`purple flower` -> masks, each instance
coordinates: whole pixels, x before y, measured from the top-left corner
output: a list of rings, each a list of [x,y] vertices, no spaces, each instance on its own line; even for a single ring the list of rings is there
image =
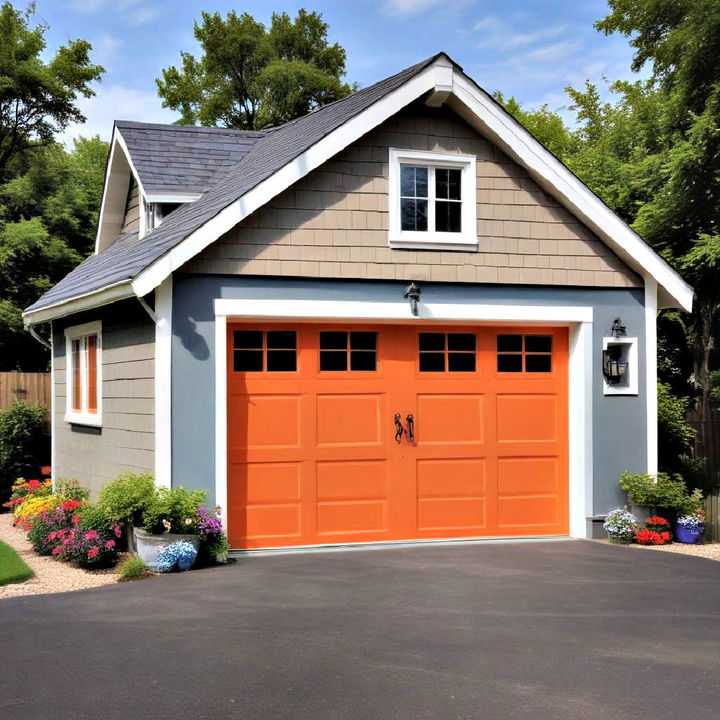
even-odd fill
[[[206,537],[222,534],[222,524],[220,520],[217,516],[220,511],[219,507],[215,507],[215,514],[211,514],[204,506],[197,509],[198,525],[199,534]]]

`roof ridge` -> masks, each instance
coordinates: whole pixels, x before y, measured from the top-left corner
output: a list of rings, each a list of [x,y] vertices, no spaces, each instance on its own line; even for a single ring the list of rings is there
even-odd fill
[[[157,123],[129,120],[115,120],[113,124],[117,127],[150,128],[161,131],[204,132],[223,134],[241,135],[249,137],[261,137],[267,134],[267,130],[251,130],[232,128],[227,128],[208,126],[179,125],[168,123]]]

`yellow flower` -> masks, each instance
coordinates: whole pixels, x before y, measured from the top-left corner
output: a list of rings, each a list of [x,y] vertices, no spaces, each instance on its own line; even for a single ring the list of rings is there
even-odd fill
[[[47,495],[38,497],[30,496],[23,502],[16,507],[13,514],[19,524],[23,524],[27,523],[44,512],[53,510],[59,506],[60,500],[56,495]]]

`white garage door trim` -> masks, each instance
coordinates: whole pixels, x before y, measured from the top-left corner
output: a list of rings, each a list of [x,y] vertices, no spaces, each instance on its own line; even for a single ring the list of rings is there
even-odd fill
[[[333,321],[412,322],[425,323],[440,322],[498,324],[514,323],[548,325],[568,325],[569,331],[569,482],[570,536],[578,538],[588,537],[586,518],[591,515],[592,485],[592,334],[593,308],[585,306],[562,306],[420,303],[418,317],[413,317],[408,302],[385,302],[300,299],[292,296],[292,291],[273,290],[273,298],[256,298],[216,299],[214,303],[215,321],[215,483],[216,503],[221,506],[223,524],[227,524],[227,319],[277,320],[282,319]]]

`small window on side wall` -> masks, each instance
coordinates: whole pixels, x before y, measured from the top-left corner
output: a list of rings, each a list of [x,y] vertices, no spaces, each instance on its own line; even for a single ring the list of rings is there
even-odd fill
[[[76,424],[100,426],[102,422],[102,363],[101,359],[102,345],[102,330],[100,322],[94,322],[65,329],[66,347],[66,406],[65,421]]]
[[[397,149],[391,147],[389,158],[389,243],[392,248],[471,250],[477,249],[476,190],[476,156]]]

